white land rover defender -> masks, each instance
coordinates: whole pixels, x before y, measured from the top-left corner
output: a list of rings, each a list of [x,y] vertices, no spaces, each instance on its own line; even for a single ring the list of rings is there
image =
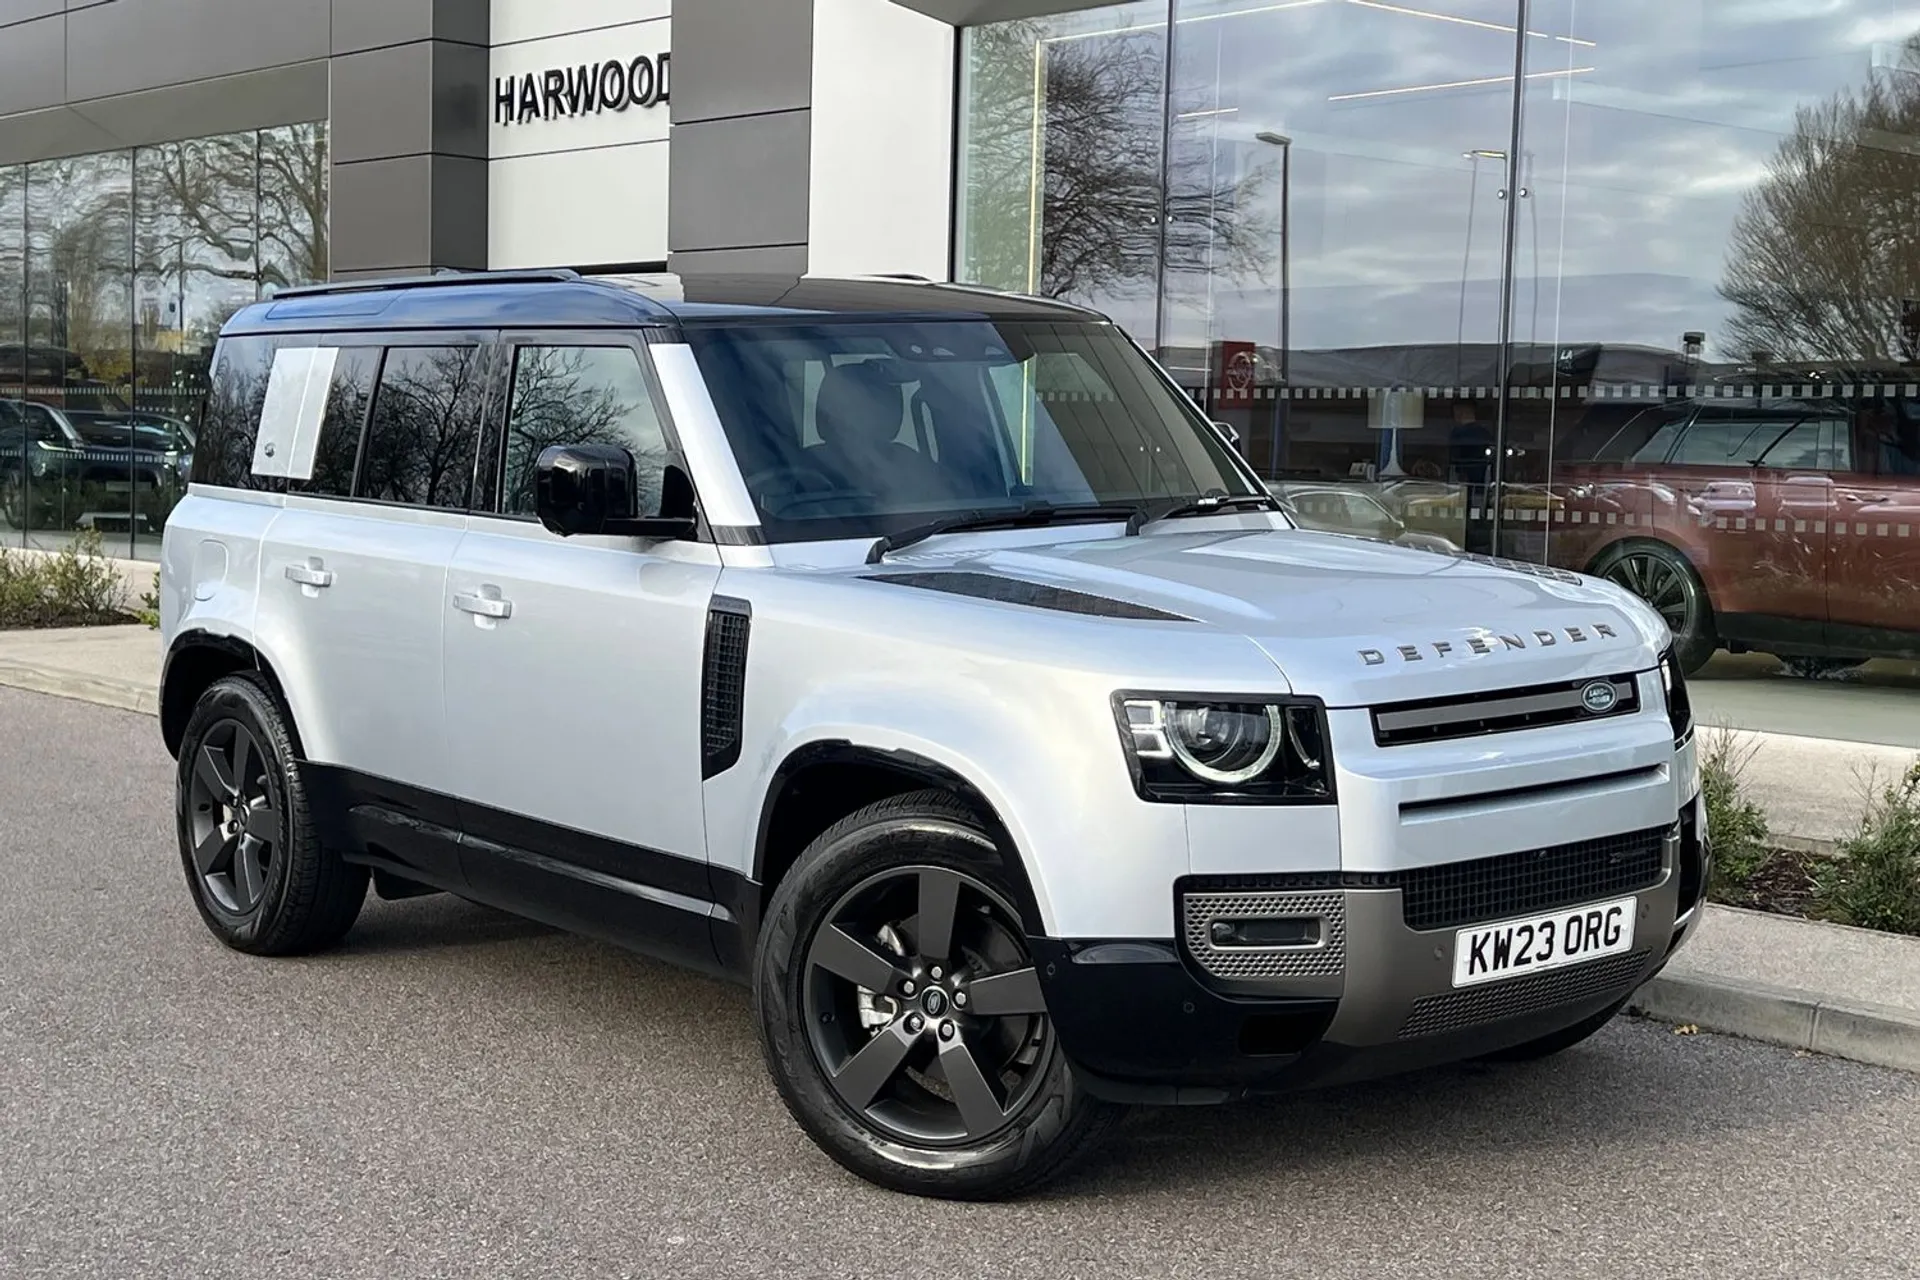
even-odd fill
[[[530,271],[289,289],[234,316],[219,342],[188,495],[164,533],[162,727],[178,766],[179,850],[195,905],[219,939],[256,955],[312,951],[347,935],[365,897],[443,891],[739,979],[750,986],[771,1074],[795,1119],[832,1158],[879,1184],[937,1197],[1002,1197],[1036,1185],[1088,1149],[1128,1103],[1213,1102],[1475,1057],[1541,1056],[1590,1036],[1669,958],[1698,921],[1710,860],[1687,699],[1660,616],[1618,587],[1552,569],[1295,529],[1227,440],[1136,345],[1104,317],[1062,304],[908,280],[605,277]]]

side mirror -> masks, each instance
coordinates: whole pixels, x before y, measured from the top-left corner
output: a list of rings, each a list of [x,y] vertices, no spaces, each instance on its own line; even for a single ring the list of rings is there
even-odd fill
[[[1221,435],[1230,447],[1237,449],[1240,441],[1240,436],[1236,429],[1224,422],[1214,421],[1211,426]]]
[[[603,445],[548,446],[536,459],[535,511],[544,528],[561,536],[599,534],[659,538],[681,538],[693,533],[692,490],[679,468],[670,466],[663,487],[662,513],[643,518],[638,511],[639,495],[637,468],[630,452],[622,447]]]

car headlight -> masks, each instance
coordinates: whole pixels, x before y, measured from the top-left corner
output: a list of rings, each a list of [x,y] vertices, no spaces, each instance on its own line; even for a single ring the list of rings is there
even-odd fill
[[[1671,647],[1660,654],[1658,665],[1675,744],[1683,743],[1694,727],[1689,695],[1683,674],[1678,665]]]
[[[1314,803],[1333,800],[1333,785],[1323,705],[1311,699],[1282,699],[1253,701],[1124,693],[1115,696],[1115,710],[1136,790],[1146,800],[1182,803]]]

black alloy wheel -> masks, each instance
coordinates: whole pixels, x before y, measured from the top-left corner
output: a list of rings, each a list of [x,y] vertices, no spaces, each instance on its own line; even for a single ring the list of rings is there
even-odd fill
[[[1674,636],[1675,655],[1683,674],[1691,675],[1709,661],[1719,646],[1706,591],[1692,567],[1680,553],[1661,543],[1638,542],[1619,545],[1604,556],[1594,571],[1599,577],[1619,585],[1646,602],[1661,616]]]
[[[851,1172],[894,1191],[948,1199],[1001,1199],[1025,1193],[1060,1174],[1100,1142],[1126,1110],[1087,1092],[1057,1038],[1031,952],[1017,874],[971,808],[949,793],[927,790],[878,801],[838,822],[814,840],[775,888],[762,924],[753,970],[754,1001],[765,1060],[789,1112],[822,1150]]]
[[[252,733],[237,720],[226,719],[213,723],[199,744],[189,785],[188,808],[194,867],[208,897],[224,911],[240,919],[250,918],[262,906],[281,841],[281,814],[268,788],[265,771],[270,762]]]
[[[255,955],[285,955],[309,952],[335,943],[350,929],[363,905],[370,874],[321,844],[309,808],[290,717],[274,689],[254,673],[239,673],[216,680],[200,697],[182,735],[176,778],[176,821],[180,857],[194,903],[204,923],[226,946]]]
[[[933,1147],[978,1143],[999,1134],[1021,1110],[1044,1078],[1055,1047],[1036,972],[1025,948],[1017,913],[1002,896],[972,876],[940,866],[907,866],[874,874],[841,897],[821,924],[808,950],[804,1009],[814,1052],[841,1102],[880,1132],[905,1143]]]

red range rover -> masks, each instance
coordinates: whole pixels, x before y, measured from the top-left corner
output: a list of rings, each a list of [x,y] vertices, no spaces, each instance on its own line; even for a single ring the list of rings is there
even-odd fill
[[[1874,657],[1920,657],[1920,403],[1912,398],[1709,399],[1651,407],[1634,413],[1583,462],[1556,465],[1554,486],[1567,498],[1550,543],[1552,562],[1620,582],[1649,601],[1668,619],[1685,669],[1698,669],[1720,648],[1777,654],[1803,670],[1850,665]]]

